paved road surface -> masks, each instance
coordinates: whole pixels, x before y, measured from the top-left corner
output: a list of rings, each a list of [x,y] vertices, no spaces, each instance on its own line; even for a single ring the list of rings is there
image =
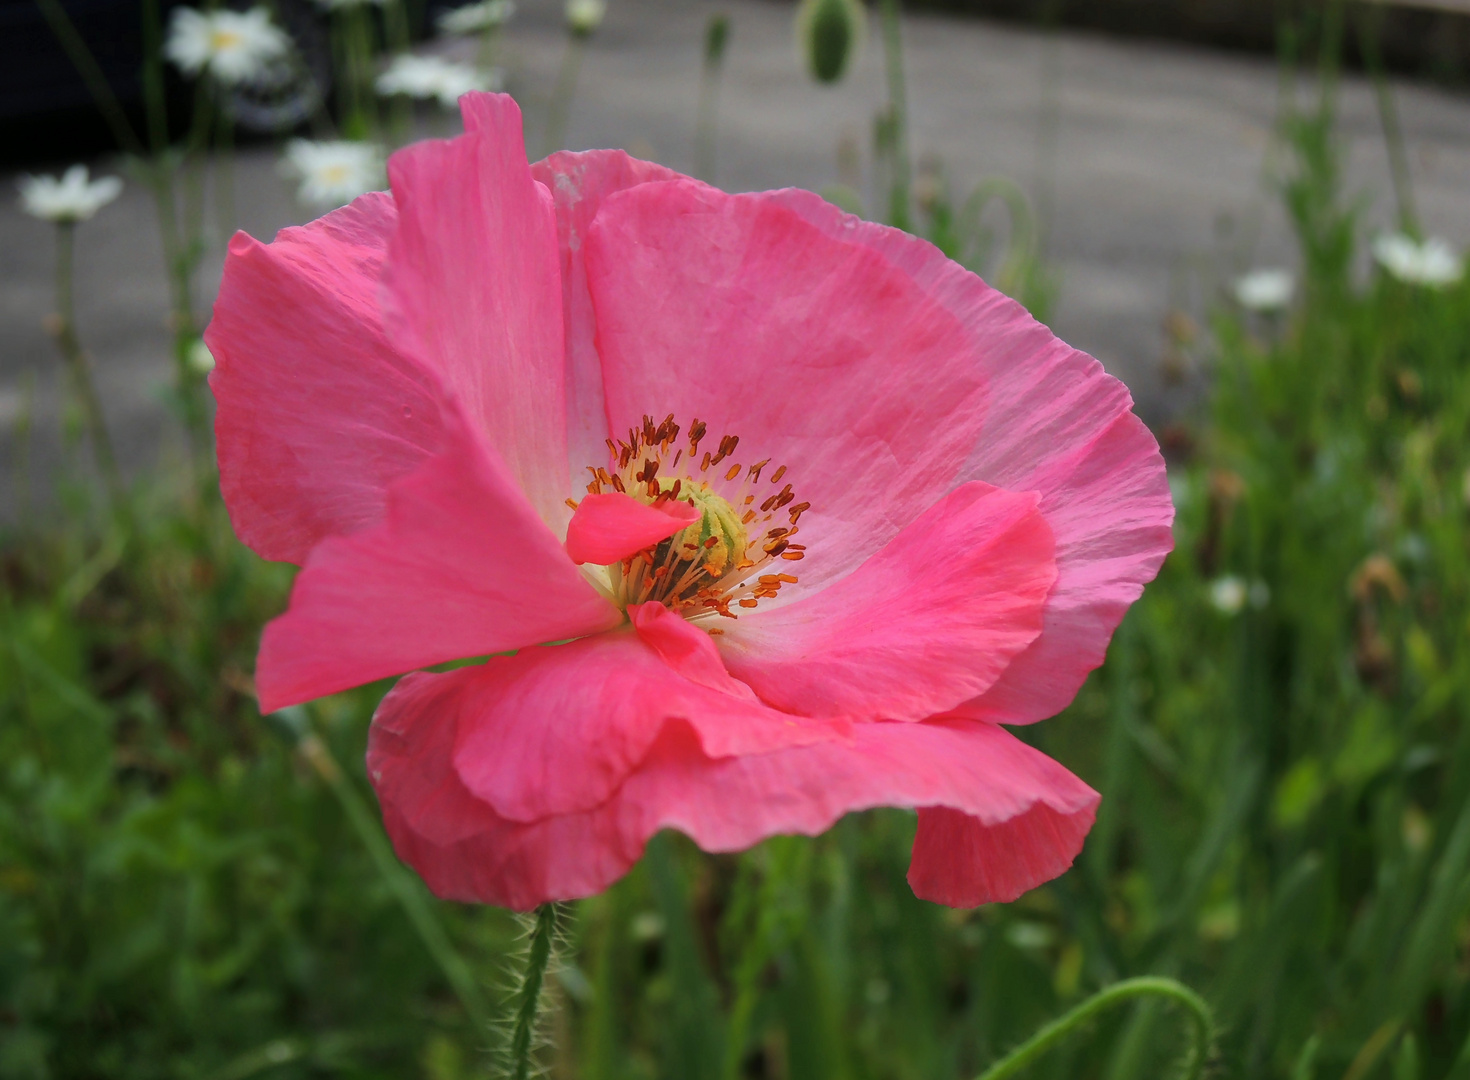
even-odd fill
[[[1276,109],[1277,75],[1270,61],[1069,33],[1051,37],[1015,26],[915,15],[905,22],[915,156],[936,155],[957,190],[990,173],[1003,173],[1051,204],[1049,254],[1062,282],[1054,327],[1129,383],[1146,418],[1164,417],[1180,398],[1159,379],[1163,318],[1173,304],[1197,305],[1204,271],[1287,260],[1291,248],[1261,178]],[[840,179],[839,145],[857,145],[866,171],[871,117],[883,98],[881,59],[873,39],[848,81],[835,89],[814,86],[794,59],[789,6],[760,0],[611,0],[607,23],[589,47],[567,137],[572,147],[619,146],[687,171],[693,164],[693,122],[703,26],[712,10],[728,11],[733,26],[720,107],[718,182],[726,188],[820,187]],[[97,365],[110,420],[129,467],[156,460],[174,437],[158,397],[167,376],[164,285],[152,213],[143,190],[131,184],[122,199],[78,232],[79,327]],[[56,363],[40,320],[51,304],[52,251],[47,227],[24,217],[9,196],[0,199],[0,516],[13,516],[16,441],[11,435],[28,373],[36,373],[35,435],[30,470],[32,488],[44,490],[58,456]],[[1411,85],[1398,96],[1421,212],[1429,228],[1462,245],[1470,243],[1470,99]],[[515,91],[525,105],[533,145],[561,54],[560,0],[523,0],[505,50]],[[1386,222],[1390,212],[1388,171],[1370,91],[1349,80],[1341,104],[1351,186],[1373,196],[1373,219]],[[238,222],[258,237],[311,216],[296,205],[269,149],[241,153],[236,165]],[[219,269],[216,250],[201,277],[203,299],[212,294]],[[449,132],[451,119],[424,112],[420,130]],[[1233,240],[1222,244],[1219,222],[1234,221]]]

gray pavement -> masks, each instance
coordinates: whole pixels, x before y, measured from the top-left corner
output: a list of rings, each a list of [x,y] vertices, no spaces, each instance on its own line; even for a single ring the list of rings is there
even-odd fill
[[[1061,280],[1053,326],[1067,340],[1093,353],[1132,387],[1146,418],[1160,420],[1181,400],[1159,377],[1165,315],[1174,307],[1198,307],[1213,278],[1238,268],[1291,261],[1284,221],[1263,181],[1278,93],[1277,71],[1268,60],[1069,33],[1048,35],[1010,25],[912,14],[904,23],[915,157],[936,156],[958,195],[989,174],[1005,174],[1050,206],[1048,255]],[[572,147],[619,146],[685,171],[693,168],[693,128],[703,26],[711,11],[728,11],[733,25],[720,101],[717,183],[734,191],[796,185],[817,188],[845,178],[839,146],[858,147],[859,184],[869,183],[872,115],[884,98],[880,52],[874,35],[846,83],[834,88],[812,85],[797,64],[788,5],[761,0],[610,0],[607,22],[588,47],[568,134]],[[165,283],[152,208],[142,187],[130,183],[122,199],[78,231],[78,328],[96,363],[107,410],[125,462],[133,469],[155,460],[175,439],[159,394],[168,377]],[[34,372],[32,488],[44,490],[58,453],[57,363],[41,320],[51,306],[53,257],[48,227],[23,216],[10,195],[0,197],[0,518],[13,516],[17,449],[13,429],[28,400],[22,388]],[[1470,245],[1470,100],[1421,86],[1402,86],[1397,95],[1421,213],[1429,230]],[[558,0],[524,0],[506,39],[505,59],[535,147],[563,48]],[[1346,81],[1340,103],[1350,188],[1369,195],[1372,220],[1387,223],[1391,212],[1389,173],[1371,90],[1359,80]],[[261,238],[313,215],[296,205],[272,151],[261,147],[237,155],[235,220]],[[218,242],[201,275],[199,303],[206,309],[218,278]],[[451,118],[424,112],[417,121],[422,133],[450,133]],[[13,190],[12,177],[0,177],[0,192]]]

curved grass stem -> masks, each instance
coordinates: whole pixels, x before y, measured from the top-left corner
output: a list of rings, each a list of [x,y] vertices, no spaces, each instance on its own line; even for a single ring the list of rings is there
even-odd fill
[[[1003,1080],[1019,1073],[1095,1016],[1117,1005],[1140,997],[1158,997],[1183,1007],[1191,1022],[1193,1041],[1182,1074],[1186,1080],[1200,1080],[1214,1036],[1214,1022],[1209,1007],[1195,992],[1175,980],[1161,977],[1139,977],[1114,984],[1098,992],[1063,1016],[1045,1025],[1029,1039],[981,1074],[978,1080]]]

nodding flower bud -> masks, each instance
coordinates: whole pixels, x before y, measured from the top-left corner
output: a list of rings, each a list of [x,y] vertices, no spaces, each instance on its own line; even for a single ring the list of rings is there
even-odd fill
[[[798,47],[811,75],[819,82],[830,84],[844,77],[861,45],[865,24],[864,10],[859,0],[801,0],[796,19]]]
[[[567,0],[565,7],[565,19],[567,28],[575,37],[588,37],[600,27],[606,12],[606,0]]]

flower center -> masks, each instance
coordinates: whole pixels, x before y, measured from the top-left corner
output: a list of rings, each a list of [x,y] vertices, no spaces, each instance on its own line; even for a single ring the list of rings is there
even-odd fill
[[[217,29],[211,32],[210,41],[211,48],[216,52],[226,52],[239,47],[242,43],[242,35],[235,31],[221,29]]]
[[[682,441],[681,428],[671,414],[660,423],[645,415],[641,428],[628,430],[626,441],[609,439],[610,467],[590,467],[589,495],[618,491],[651,505],[678,499],[700,511],[700,519],[669,538],[608,568],[614,598],[623,606],[655,600],[690,619],[713,614],[736,619],[738,609],[752,609],[799,579],[785,569],[804,558],[805,546],[796,541],[801,517],[811,504],[797,501],[791,483],[782,483],[788,467],[770,468],[770,457],[747,465],[735,459],[740,436],[725,435],[714,450],[701,450],[708,426],[696,418]]]

